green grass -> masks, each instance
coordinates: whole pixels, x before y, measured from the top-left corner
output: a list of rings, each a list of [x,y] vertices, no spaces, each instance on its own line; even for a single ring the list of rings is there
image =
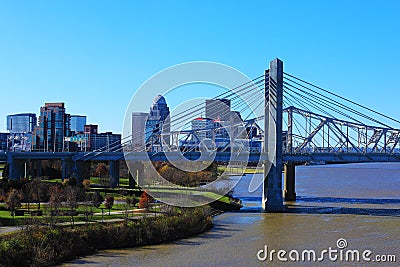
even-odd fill
[[[163,192],[173,194],[186,194],[184,195],[194,194],[208,198],[212,199],[213,200],[218,200],[225,203],[230,203],[230,201],[229,197],[218,194],[213,192],[205,191],[196,191],[195,189],[193,190],[188,189],[188,190],[169,189],[165,188],[166,189],[158,189],[150,190],[150,192],[159,193]]]
[[[109,178],[107,177],[103,178],[97,177],[90,177],[90,179],[89,179],[91,184],[100,184],[109,185]],[[61,183],[63,179],[59,178],[55,178],[53,179],[46,179],[42,180],[43,182],[52,183]],[[129,186],[129,179],[124,177],[120,177],[120,186]]]
[[[121,211],[125,210],[125,204],[123,203],[115,203],[112,208],[111,211]],[[84,212],[87,206],[83,204],[78,204],[78,208],[74,209],[79,212]],[[101,208],[105,209],[104,204],[100,204],[99,208],[92,207],[93,212],[101,212]],[[37,210],[38,205],[35,203],[31,203],[29,206],[31,211]],[[2,212],[6,212],[10,213],[9,211],[4,209],[4,204],[0,204],[0,218],[2,215],[1,211]],[[28,210],[28,206],[27,204],[23,204],[20,209],[24,210]],[[41,210],[46,209],[47,209],[47,204],[42,203],[41,206]],[[65,206],[60,209],[62,210],[69,210],[69,208]],[[125,197],[123,200],[121,197],[121,201],[125,201]],[[134,207],[137,208],[137,205]]]
[[[11,219],[13,218],[11,215],[10,211],[6,210],[0,210],[0,218]]]
[[[246,169],[239,167],[231,167],[227,168],[227,166],[218,166],[218,172],[222,173],[223,172],[227,171],[227,173],[233,173],[233,174],[237,173],[250,174],[263,173],[263,171],[260,167],[260,169],[258,169],[255,167],[247,167]]]
[[[50,223],[51,217],[48,208],[46,204],[41,204],[41,211],[43,212],[43,216],[31,216],[27,211],[27,205],[23,205],[19,210],[24,210],[25,212],[24,216],[17,216],[13,217],[10,212],[4,208],[4,204],[0,204],[0,226],[13,225],[22,225],[26,224],[28,219],[35,219],[43,223]],[[92,207],[93,214],[98,213],[91,218],[91,221],[97,220],[101,220],[104,216],[104,220],[115,219],[124,219],[126,214],[113,214],[109,215],[109,210],[104,208],[103,204],[98,208]],[[90,209],[83,205],[79,205],[77,209],[75,209],[78,213],[78,215],[74,216],[74,222],[85,222],[86,218],[84,214],[85,211]],[[71,216],[53,216],[53,220],[57,220],[58,223],[66,223],[70,222]],[[110,211],[111,213],[117,211],[122,212],[126,211],[125,204],[114,204],[112,209]],[[38,209],[36,204],[30,204],[30,211],[34,211]],[[129,212],[129,217],[141,216],[140,214]],[[66,207],[59,208],[61,213],[64,211],[69,211],[70,209]],[[129,209],[130,210],[139,208],[136,206],[134,207],[130,206]],[[103,216],[101,215],[102,211],[103,207]]]

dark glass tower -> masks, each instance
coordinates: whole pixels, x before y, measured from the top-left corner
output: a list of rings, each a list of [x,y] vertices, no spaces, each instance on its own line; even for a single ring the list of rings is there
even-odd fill
[[[165,133],[170,133],[169,116],[170,112],[164,97],[158,94],[154,99],[146,122],[145,133],[145,139],[147,143],[151,137],[157,142],[154,143],[160,143],[161,139],[160,138],[160,134]],[[164,135],[163,142],[170,145],[169,135]]]
[[[36,114],[30,113],[23,113],[19,114],[7,115],[7,129],[11,134],[18,133],[31,133],[33,132],[37,122]]]
[[[207,101],[206,99],[205,116],[206,118],[215,119],[213,120],[217,119],[223,121],[230,121],[230,115],[231,101],[228,99],[208,99]]]
[[[64,143],[64,137],[70,136],[70,114],[67,114],[65,111],[64,103],[45,103],[45,106],[40,108],[40,113],[38,125],[35,130],[35,134],[34,148],[39,150],[50,151],[62,151]]]

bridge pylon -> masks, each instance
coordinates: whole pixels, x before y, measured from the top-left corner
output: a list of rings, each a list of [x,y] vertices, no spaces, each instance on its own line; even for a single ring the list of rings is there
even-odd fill
[[[264,179],[262,203],[263,209],[268,212],[279,212],[284,211],[282,189],[282,143],[283,145],[282,130],[283,80],[283,62],[277,58],[270,62],[269,70],[266,70],[265,75],[265,99],[264,148],[264,152],[267,156],[267,160],[263,162],[264,168]]]

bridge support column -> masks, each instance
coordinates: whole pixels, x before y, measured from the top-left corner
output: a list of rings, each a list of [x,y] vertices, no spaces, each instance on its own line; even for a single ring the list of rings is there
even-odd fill
[[[33,164],[33,175],[31,176],[36,177],[41,177],[42,175],[42,160],[34,160],[32,166]]]
[[[75,161],[73,170],[73,174],[76,179],[78,183],[80,183],[85,179],[89,179],[90,177],[90,162],[80,161]]]
[[[131,164],[130,165],[130,175],[131,175],[133,179],[132,183],[134,184],[135,182],[139,185],[143,185],[144,173],[144,166],[142,162],[136,161]],[[130,182],[129,181],[131,187],[131,180]]]
[[[130,171],[128,173],[129,184],[129,188],[135,188],[136,184],[134,179]]]
[[[12,158],[10,159],[12,160],[8,161],[9,167],[9,179],[16,180],[17,180],[24,177],[25,166],[25,162],[21,160],[16,160]]]
[[[73,164],[72,159],[71,159],[66,158],[62,159],[62,181],[64,181],[64,179],[71,177],[72,171],[72,166]]]
[[[110,186],[113,187],[113,188],[118,186],[119,184],[120,172],[119,165],[119,161],[110,161]]]
[[[282,149],[283,145],[282,140],[282,112],[283,90],[283,62],[278,59],[274,59],[270,64],[268,76],[268,87],[265,88],[265,99],[266,103],[265,114],[265,120],[264,151],[268,157],[268,162],[264,162],[264,181],[262,206],[265,211],[270,212],[280,212],[284,210],[283,204],[282,187]]]
[[[295,165],[290,163],[284,165],[284,197],[286,201],[296,201],[295,184]]]

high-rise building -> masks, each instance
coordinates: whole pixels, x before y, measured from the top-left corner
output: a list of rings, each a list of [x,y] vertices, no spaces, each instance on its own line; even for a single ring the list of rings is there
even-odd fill
[[[191,128],[195,131],[196,136],[200,139],[209,138],[214,140],[216,138],[225,138],[225,139],[230,137],[230,133],[227,133],[230,131],[231,127],[230,123],[225,121],[215,120],[208,118],[203,118],[199,117],[199,118],[194,119],[191,124]]]
[[[32,145],[32,133],[10,133],[9,135],[8,133],[7,150],[10,151],[19,151],[17,152],[24,151],[31,151]]]
[[[84,133],[86,141],[85,144],[86,142],[85,146],[87,150],[90,150],[92,146],[96,146],[90,142],[95,138],[91,138],[98,133],[98,125],[94,125],[90,124],[91,125],[85,125],[84,128]]]
[[[98,132],[98,125],[95,125],[91,124],[89,125],[85,125],[84,128],[84,133],[87,134],[97,134]]]
[[[73,131],[75,133],[80,133],[84,132],[84,128],[86,124],[86,120],[87,120],[86,116],[78,115],[71,115],[70,118],[70,125],[71,131]]]
[[[206,118],[215,119],[217,119],[223,121],[230,121],[231,113],[230,114],[231,103],[229,99],[208,99],[207,101],[206,99],[205,116]]]
[[[38,150],[51,151],[62,151],[64,144],[64,137],[70,136],[70,115],[65,112],[65,108],[64,103],[45,103],[45,106],[40,108],[40,114],[38,124],[35,129],[34,138],[34,148]]]
[[[21,113],[19,114],[13,114],[7,116],[7,129],[9,132],[7,139],[6,145],[6,149],[10,151],[31,151],[32,135],[37,122],[36,114],[30,113]]]
[[[162,138],[164,144],[170,144],[170,135],[169,137],[170,127],[169,115],[170,113],[169,108],[164,97],[158,94],[154,99],[146,122],[145,131],[145,139],[147,143],[151,138],[153,144],[156,143],[161,144],[161,135],[163,135]]]
[[[170,112],[165,99],[163,96],[159,95],[158,95],[154,98],[153,103],[150,109],[149,117],[159,118],[158,119],[162,122],[166,120]]]
[[[244,139],[248,138],[248,135],[244,126],[244,123],[242,118],[240,112],[236,111],[231,111],[230,114],[230,124],[231,126],[229,135],[232,135],[232,139]]]
[[[8,142],[8,135],[10,134],[6,133],[0,133],[0,151],[6,151],[8,146],[7,144]]]
[[[140,151],[144,149],[145,139],[145,134],[146,122],[148,118],[149,114],[148,113],[138,112],[133,112],[132,115],[132,142],[133,150],[136,151]]]
[[[102,133],[98,133],[98,125],[94,125],[90,124],[91,125],[85,125],[84,128],[84,134],[86,139],[85,144],[86,145],[85,150],[90,151],[98,150],[105,151],[115,151],[121,148],[121,135],[119,134],[114,134],[111,132]]]
[[[103,133],[91,134],[90,137],[89,141],[90,145],[89,150],[94,151],[94,150],[109,151],[116,151],[120,149],[121,147],[121,134],[114,134],[111,132],[107,132]]]
[[[159,118],[155,117],[148,117],[147,121],[146,119],[145,130],[145,138],[146,142],[150,142],[150,138],[155,138],[154,140],[158,139],[157,143],[159,143],[159,136],[161,132],[162,123],[161,122]]]
[[[212,134],[213,136],[214,120],[212,119],[199,117],[199,118],[194,119],[192,122],[191,128],[195,131],[195,135],[201,140],[207,138],[213,138]],[[197,140],[192,140],[195,141]]]
[[[223,121],[216,119],[218,120],[213,120],[213,129],[212,131],[215,138],[222,138],[227,139],[225,138],[230,138],[231,130],[231,123],[228,121]]]
[[[243,120],[239,111],[230,111],[230,121],[233,123],[242,123],[243,121]]]
[[[23,113],[19,114],[15,114],[9,115],[7,117],[7,129],[11,134],[18,133],[32,133],[34,130],[35,125],[36,127],[37,119],[36,114],[30,113]]]

